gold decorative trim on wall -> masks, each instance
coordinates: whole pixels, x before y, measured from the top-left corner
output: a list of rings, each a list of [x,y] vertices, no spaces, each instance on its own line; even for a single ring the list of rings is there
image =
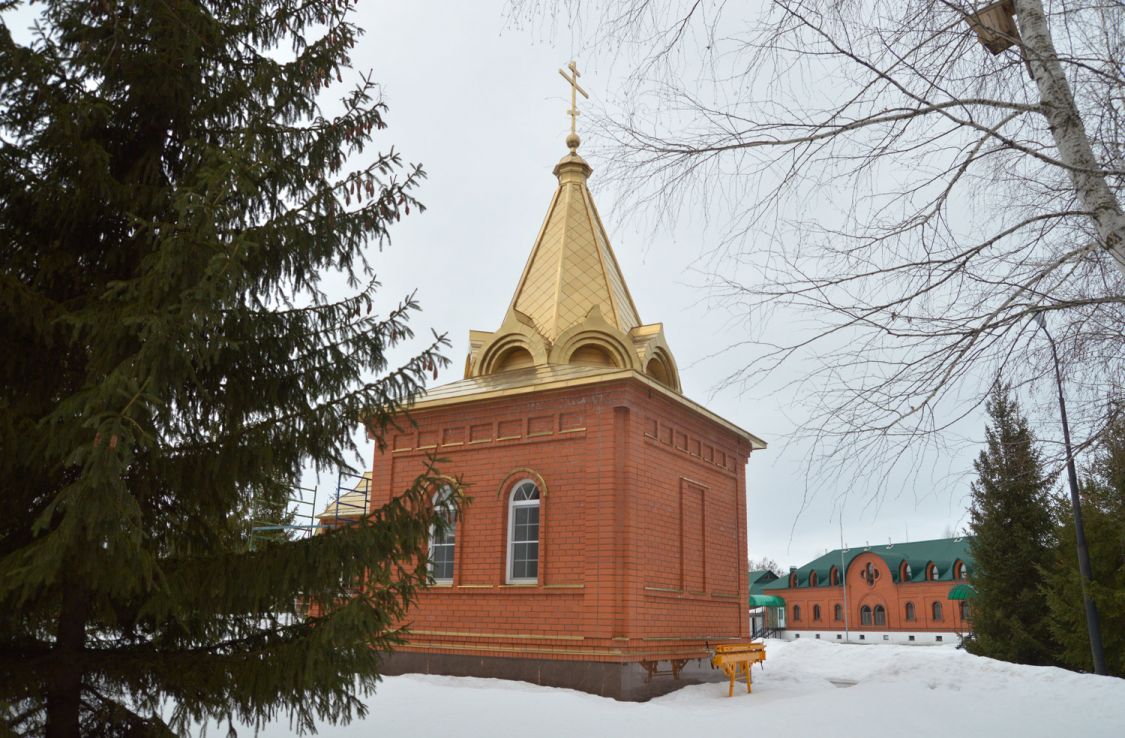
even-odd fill
[[[535,481],[540,491],[541,498],[547,497],[548,493],[548,488],[546,482],[539,473],[528,467],[519,467],[511,471],[505,476],[498,489],[497,498],[502,498],[505,493],[509,491],[515,477],[525,477],[530,478]]]
[[[485,633],[475,632],[453,631],[411,630],[408,635],[416,634],[430,636],[441,636],[475,638],[504,639],[528,639],[578,641],[584,640],[586,636],[574,635],[511,633]]]

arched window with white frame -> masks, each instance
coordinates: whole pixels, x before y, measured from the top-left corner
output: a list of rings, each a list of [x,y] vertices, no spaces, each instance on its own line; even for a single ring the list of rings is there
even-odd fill
[[[531,479],[525,479],[514,486],[509,499],[508,520],[507,573],[506,581],[511,584],[532,584],[538,581],[540,509],[540,489]]]
[[[456,513],[452,502],[453,488],[446,483],[438,489],[432,500],[435,513],[443,522],[441,529],[436,525],[431,527],[429,541],[429,561],[430,573],[435,582],[441,584],[452,584],[454,572],[456,529]]]

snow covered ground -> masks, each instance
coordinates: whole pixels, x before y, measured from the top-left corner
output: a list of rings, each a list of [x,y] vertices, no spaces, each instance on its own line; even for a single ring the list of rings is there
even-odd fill
[[[1000,738],[1005,736],[1067,738],[1125,737],[1125,680],[1077,674],[1062,669],[1021,666],[972,656],[951,646],[845,645],[814,641],[768,641],[765,669],[754,668],[754,694],[737,691],[728,699],[726,684],[694,685],[646,703],[624,703],[573,691],[491,679],[415,676],[387,677],[370,703],[370,716],[349,726],[324,726],[319,734],[328,737],[386,736],[390,737],[583,738],[587,736],[642,736],[650,738],[765,736],[792,737],[923,738]],[[272,738],[291,735],[286,723],[266,727],[261,735]]]

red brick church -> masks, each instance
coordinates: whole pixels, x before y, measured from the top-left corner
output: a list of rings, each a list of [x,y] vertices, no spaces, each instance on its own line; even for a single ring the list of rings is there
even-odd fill
[[[586,184],[592,169],[577,153],[579,139],[573,132],[567,140],[570,151],[553,169],[559,183],[513,296],[497,331],[472,331],[464,379],[429,391],[410,411],[416,427],[397,435],[375,459],[370,482],[370,506],[379,506],[412,482],[432,452],[447,460],[442,470],[461,478],[473,500],[449,534],[431,542],[431,568],[437,585],[423,593],[410,619],[410,642],[388,660],[386,673],[416,672],[501,677],[579,689],[622,699],[644,699],[708,676],[707,648],[749,638],[745,466],[751,452],[766,443],[683,396],[675,360],[659,323],[642,323]]]

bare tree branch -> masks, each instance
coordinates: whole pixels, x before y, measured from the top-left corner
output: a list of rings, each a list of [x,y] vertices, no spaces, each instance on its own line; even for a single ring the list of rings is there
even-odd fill
[[[1121,205],[1125,174],[1125,4],[1082,0],[1067,3],[1017,0],[1012,47],[994,57],[983,48],[966,20],[983,4],[959,0],[774,0],[767,9],[707,1],[620,0],[596,20],[611,53],[632,63],[622,96],[600,113],[597,157],[624,198],[620,212],[652,212],[656,229],[672,225],[689,209],[722,226],[723,238],[703,256],[710,297],[747,331],[720,353],[738,355],[741,364],[722,384],[749,390],[780,378],[805,409],[796,431],[818,451],[808,457],[810,474],[878,477],[869,501],[877,506],[894,467],[918,468],[945,452],[956,424],[979,408],[997,375],[1041,399],[1045,418],[1053,418],[1050,393],[1036,394],[1052,375],[1048,347],[1027,327],[1030,315],[1047,312],[1059,339],[1080,442],[1087,443],[1103,428],[1110,397],[1121,394],[1125,365],[1125,225]],[[515,1],[515,11],[535,15],[538,6]]]

